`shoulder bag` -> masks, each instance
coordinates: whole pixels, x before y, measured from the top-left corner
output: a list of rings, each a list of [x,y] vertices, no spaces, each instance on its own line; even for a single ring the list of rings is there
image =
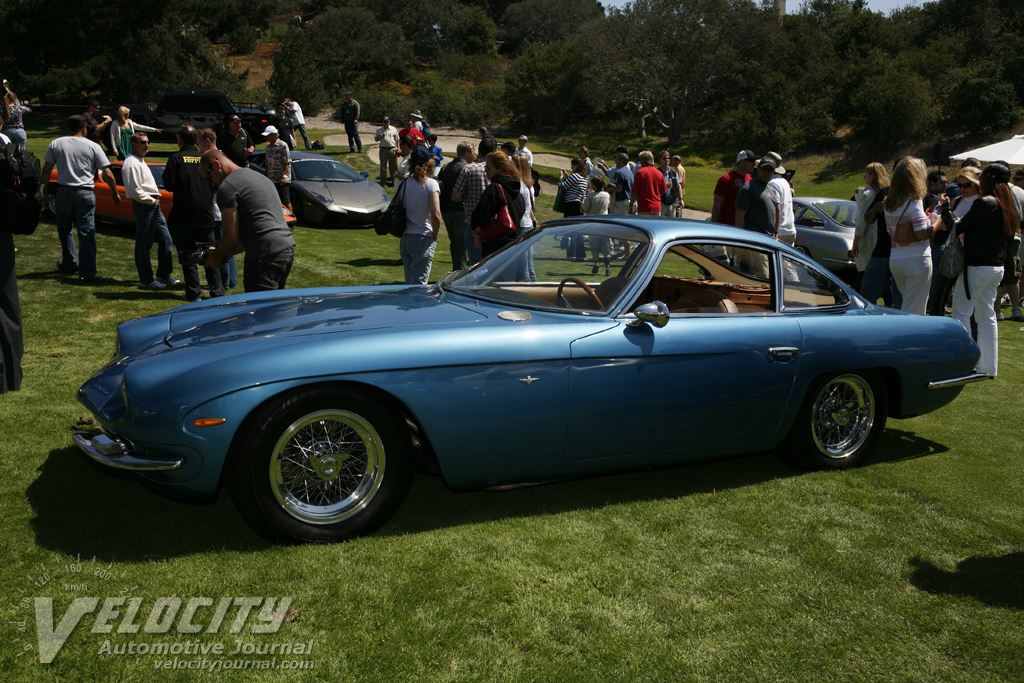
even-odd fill
[[[403,188],[408,179],[405,179],[400,183],[399,188],[385,212],[377,219],[375,227],[375,232],[380,235],[389,234],[400,238],[404,234],[406,227],[406,210],[404,206],[404,193]],[[402,202],[398,201],[401,195]]]
[[[508,237],[516,233],[516,226],[513,221],[509,208],[507,199],[502,186],[498,184],[499,189],[502,195],[503,205],[482,229],[480,234],[482,243],[486,244],[502,238]]]
[[[950,234],[947,240],[944,251],[939,261],[937,268],[940,275],[950,279],[956,279],[963,271],[965,267],[965,253],[963,243],[958,239],[957,230],[959,220],[951,226]]]

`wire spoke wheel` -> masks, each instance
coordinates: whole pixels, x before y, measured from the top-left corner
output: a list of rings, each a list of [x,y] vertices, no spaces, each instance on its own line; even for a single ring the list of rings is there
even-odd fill
[[[304,415],[288,426],[281,435],[271,452],[269,473],[271,488],[276,499],[288,514],[307,523],[331,524],[347,519],[364,509],[376,494],[384,476],[386,456],[382,438],[370,423],[355,413],[338,409],[328,409]]]
[[[814,443],[823,455],[833,458],[846,458],[862,446],[871,434],[875,419],[877,406],[871,386],[865,379],[857,375],[842,375],[833,378],[822,387],[813,405],[811,417],[811,430]]]

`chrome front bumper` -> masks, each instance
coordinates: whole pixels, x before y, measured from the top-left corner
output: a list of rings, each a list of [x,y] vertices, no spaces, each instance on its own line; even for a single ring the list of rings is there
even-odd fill
[[[974,373],[965,376],[929,382],[927,386],[930,389],[946,388],[960,386],[975,382],[994,379],[994,376],[982,373]]]
[[[88,456],[104,465],[120,469],[136,471],[153,471],[172,470],[180,468],[184,462],[180,459],[164,458],[139,454],[131,451],[128,444],[123,441],[109,437],[105,434],[92,432],[79,432],[73,435],[74,441]]]

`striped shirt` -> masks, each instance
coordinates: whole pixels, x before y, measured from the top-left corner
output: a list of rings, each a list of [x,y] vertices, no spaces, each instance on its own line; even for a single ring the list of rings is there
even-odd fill
[[[582,202],[587,193],[588,185],[587,177],[574,172],[563,180],[563,201],[568,202]]]

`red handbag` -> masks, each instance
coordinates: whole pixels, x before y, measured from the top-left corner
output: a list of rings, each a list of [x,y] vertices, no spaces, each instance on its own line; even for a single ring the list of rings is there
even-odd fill
[[[500,191],[501,191],[504,204],[482,229],[480,234],[482,243],[486,244],[515,234],[516,230],[509,208],[507,199],[502,186],[498,185]]]

